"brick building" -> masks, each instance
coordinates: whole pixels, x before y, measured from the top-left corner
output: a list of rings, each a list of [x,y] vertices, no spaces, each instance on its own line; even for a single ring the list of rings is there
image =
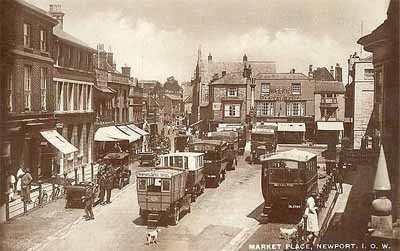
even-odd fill
[[[398,0],[391,0],[387,12],[387,19],[371,33],[359,39],[358,43],[364,46],[365,50],[373,53],[374,76],[374,109],[371,117],[372,131],[379,131],[381,136],[381,140],[386,158],[392,191],[388,191],[388,196],[393,202],[393,218],[397,223],[397,232],[399,231],[400,213],[400,157],[399,153],[400,131],[400,102],[400,92],[399,63],[400,59],[399,48],[399,12],[400,8]],[[393,236],[384,236],[389,238],[393,238]]]
[[[113,150],[114,144],[118,143],[125,150],[135,153],[144,147],[146,133],[139,128],[142,122],[142,93],[141,88],[131,76],[131,68],[128,66],[121,67],[121,72],[117,70],[116,64],[114,60],[114,54],[110,51],[106,51],[103,44],[99,44],[95,56],[96,86],[95,99],[97,119],[95,125],[95,149],[96,158],[100,158],[109,152]]]
[[[184,117],[183,106],[183,101],[181,95],[173,94],[166,93],[161,100],[161,104],[163,108],[163,119],[176,125],[180,125],[183,123],[182,121]]]
[[[314,135],[314,116],[315,110],[314,95],[315,85],[314,81],[310,79],[302,73],[295,73],[293,70],[289,73],[260,73],[254,76],[254,84],[250,86],[248,93],[255,93],[247,96],[249,111],[252,106],[249,104],[254,104],[255,118],[252,119],[258,122],[268,122],[281,123],[281,137],[283,143],[285,140],[285,134],[289,139],[291,132],[291,127],[293,132],[297,132],[301,127],[307,139],[312,139]]]
[[[192,120],[193,123],[200,121],[203,121],[198,125],[202,126],[203,130],[208,130],[209,94],[209,85],[214,78],[219,78],[224,74],[242,72],[245,67],[251,68],[253,76],[257,75],[259,73],[276,73],[276,67],[275,62],[267,61],[250,61],[245,53],[242,61],[214,61],[211,52],[208,56],[207,61],[203,60],[201,49],[198,49],[198,57],[194,75],[193,86]]]
[[[372,56],[362,59],[356,53],[348,58],[349,71],[348,75],[349,83],[346,87],[346,106],[345,136],[351,139],[354,149],[360,149],[361,145],[361,138],[366,135],[372,112],[373,112],[374,98],[374,70],[372,62]]]
[[[315,81],[315,88],[314,95],[315,105],[314,103],[315,111],[314,116],[316,122],[315,139],[317,143],[339,143],[343,135],[344,130],[345,106],[345,88],[342,82],[336,81]]]
[[[247,102],[247,87],[250,75],[245,76],[244,72],[228,73],[224,72],[220,78],[215,77],[215,79],[209,84],[210,88],[209,105],[209,131],[215,131],[219,124],[245,124],[248,111]]]
[[[57,172],[61,174],[66,174],[70,177],[74,177],[75,170],[82,168],[88,169],[93,160],[93,147],[94,127],[93,94],[94,79],[93,62],[93,55],[96,51],[85,43],[67,32],[63,30],[64,15],[60,5],[50,5],[49,13],[58,21],[58,25],[53,29],[54,37],[53,57],[54,63],[53,85],[55,90],[55,116],[58,120],[57,127],[58,132],[61,134],[79,150],[77,152],[69,154],[63,154],[59,153],[56,163],[59,168]]]
[[[55,90],[52,84],[53,72],[53,47],[54,39],[51,31],[58,22],[46,12],[22,0],[9,1],[2,1],[2,7],[0,11],[1,25],[0,29],[1,33],[0,38],[1,57],[0,82],[1,86],[0,105],[1,120],[0,147],[1,156],[0,181],[1,190],[0,197],[0,221],[4,221],[5,183],[6,170],[15,175],[18,167],[30,168],[35,182],[41,179],[45,179],[52,175],[52,162],[48,159],[52,159],[56,151],[41,134],[46,131],[55,129],[56,121],[53,115],[55,100],[54,94]]]

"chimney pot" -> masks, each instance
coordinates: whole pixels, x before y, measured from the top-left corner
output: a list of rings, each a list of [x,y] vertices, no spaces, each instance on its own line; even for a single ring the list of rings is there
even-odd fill
[[[243,58],[243,62],[247,62],[248,60],[248,58],[246,54],[244,54]]]
[[[58,21],[58,25],[63,31],[63,18],[65,14],[62,11],[61,6],[60,4],[57,4],[53,5],[49,5],[49,11],[50,15]]]
[[[212,62],[212,57],[211,53],[209,53],[208,58],[208,62]]]

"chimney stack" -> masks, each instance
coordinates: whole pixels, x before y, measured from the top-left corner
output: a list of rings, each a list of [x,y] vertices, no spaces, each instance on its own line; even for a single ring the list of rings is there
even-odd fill
[[[226,71],[222,71],[222,77],[226,76]]]
[[[212,62],[212,57],[211,53],[209,53],[208,58],[208,62]]]
[[[310,64],[309,67],[308,77],[311,78],[313,78],[313,65]]]
[[[114,65],[113,54],[112,52],[107,52],[107,63],[112,66]]]
[[[342,82],[342,69],[339,64],[340,63],[336,63],[335,72],[335,80],[339,82]]]
[[[247,62],[248,60],[248,58],[246,54],[244,54],[243,58],[243,62]]]
[[[131,67],[130,67],[126,65],[121,67],[122,73],[124,76],[130,77],[131,75]]]
[[[55,4],[57,5],[49,5],[49,11],[50,15],[58,21],[58,25],[63,31],[63,18],[65,14],[66,13],[63,13],[61,9],[61,5],[59,4]]]
[[[294,68],[290,70],[290,74],[295,74],[295,69]]]
[[[335,67],[331,66],[330,72],[333,78],[334,76],[335,78],[335,73],[334,68]]]
[[[106,66],[107,58],[107,54],[105,50],[104,49],[104,44],[98,44],[97,49],[97,56],[98,60],[97,61],[97,67],[101,69],[107,69]]]

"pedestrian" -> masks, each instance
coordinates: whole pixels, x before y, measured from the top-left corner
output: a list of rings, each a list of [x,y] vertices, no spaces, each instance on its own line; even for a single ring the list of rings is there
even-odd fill
[[[109,169],[106,174],[105,182],[106,196],[106,202],[107,204],[111,203],[110,197],[111,199],[111,194],[113,186],[113,176],[111,170]]]
[[[306,207],[304,215],[305,219],[305,223],[306,227],[305,227],[307,234],[307,238],[309,242],[312,242],[315,237],[317,237],[319,230],[318,214],[317,213],[318,207],[317,209],[315,200],[317,195],[314,191],[307,199],[306,203]]]
[[[8,197],[9,202],[11,202],[15,200],[14,195],[15,197],[15,187],[16,179],[12,172],[8,170],[7,173],[8,173],[7,178]]]
[[[343,170],[342,164],[339,162],[338,166],[334,169],[334,177],[336,189],[339,194],[342,194],[343,192],[343,185],[344,179]]]
[[[16,189],[18,195],[21,195],[22,187],[22,177],[24,176],[25,172],[22,166],[21,165],[17,172],[17,178],[16,176],[17,180]]]
[[[95,190],[94,192],[95,186],[92,182],[91,184],[90,184],[86,187],[85,194],[86,195],[82,196],[82,202],[83,202],[85,207],[84,209],[86,214],[84,217],[87,221],[92,220],[94,219],[93,208],[94,198]]]
[[[170,126],[171,125],[167,124],[167,133],[169,136],[170,132]]]
[[[106,179],[104,170],[101,170],[98,175],[98,184],[100,189],[99,198],[99,203],[100,205],[104,205],[105,190],[106,184]]]
[[[30,173],[30,169],[28,168],[26,171],[26,172],[21,179],[22,196],[22,200],[26,203],[28,203],[28,204],[32,202],[30,194],[31,183],[33,179]]]
[[[367,148],[367,140],[365,135],[363,135],[361,139],[361,148],[360,146],[361,150],[366,150]]]

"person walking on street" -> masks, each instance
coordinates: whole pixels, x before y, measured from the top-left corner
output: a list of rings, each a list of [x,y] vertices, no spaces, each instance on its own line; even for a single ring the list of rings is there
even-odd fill
[[[82,202],[84,203],[85,207],[84,209],[86,214],[84,217],[87,221],[89,220],[93,220],[94,218],[93,210],[94,196],[95,192],[94,191],[95,187],[93,183],[86,187],[85,194],[82,198]]]
[[[104,170],[101,170],[98,174],[98,184],[100,189],[99,198],[99,203],[100,205],[104,205],[105,204],[104,201],[105,195],[106,179]]]
[[[311,195],[307,198],[305,211],[304,216],[306,219],[305,221],[307,236],[308,241],[312,243],[315,237],[317,237],[319,230],[318,214],[317,213],[318,208],[316,207],[315,196],[316,198],[316,193],[311,193]]]
[[[22,200],[28,204],[32,202],[30,194],[31,183],[33,179],[30,173],[30,171],[29,167],[26,171],[26,172],[22,178],[21,178],[22,196]]]
[[[111,194],[113,186],[113,176],[111,170],[108,170],[106,175],[105,177],[105,181],[106,197],[106,202],[107,204],[111,203],[110,197],[111,199]]]
[[[344,179],[343,174],[343,170],[342,163],[341,165],[339,161],[338,168],[337,166],[334,170],[334,178],[336,186],[336,189],[339,194],[343,193],[343,185]]]

